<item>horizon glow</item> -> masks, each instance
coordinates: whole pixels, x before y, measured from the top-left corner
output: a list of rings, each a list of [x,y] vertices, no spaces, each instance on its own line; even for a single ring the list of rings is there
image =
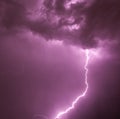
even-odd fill
[[[55,119],[59,119],[60,118],[64,115],[66,114],[73,109],[74,109],[76,104],[80,99],[81,98],[85,96],[88,90],[89,85],[88,84],[88,66],[87,68],[89,61],[90,57],[89,54],[89,50],[87,49],[86,48],[85,53],[86,59],[84,67],[85,71],[85,83],[86,87],[84,92],[75,99],[72,103],[72,105],[65,110],[60,112],[56,115]]]

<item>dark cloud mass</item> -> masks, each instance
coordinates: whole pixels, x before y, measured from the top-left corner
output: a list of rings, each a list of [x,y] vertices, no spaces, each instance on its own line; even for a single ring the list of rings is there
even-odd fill
[[[24,6],[23,6],[17,2],[16,2],[12,0],[1,0],[0,3],[0,17],[1,25],[6,28],[8,29],[16,26],[22,25],[25,21],[24,22],[25,18],[25,10]]]
[[[119,20],[120,22],[120,4],[119,0],[99,0],[80,2],[80,0],[79,0],[75,3],[69,2],[71,1],[63,0],[41,0],[43,1],[36,0],[33,2],[26,0],[22,1],[14,0],[1,0],[0,3],[0,16],[1,26],[9,30],[9,29],[17,27],[18,29],[23,27],[30,30],[35,33],[42,35],[47,39],[54,39],[65,40],[65,41],[74,43],[80,45],[84,47],[96,47],[98,40],[96,40],[96,37],[100,37],[102,40],[108,38],[113,40],[117,37],[119,37],[120,25]]]
[[[88,12],[87,13],[87,25],[86,25],[88,28],[88,34],[91,34],[92,33],[96,35],[105,37],[105,38],[109,37],[113,39],[117,37],[119,37],[120,25],[120,1],[118,0],[96,0],[90,7]]]

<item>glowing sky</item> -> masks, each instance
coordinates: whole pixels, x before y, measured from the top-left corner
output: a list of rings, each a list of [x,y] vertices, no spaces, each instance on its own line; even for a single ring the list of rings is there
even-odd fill
[[[70,111],[75,108],[75,106],[80,99],[85,96],[87,92],[89,87],[88,80],[88,70],[89,72],[88,66],[90,57],[89,56],[89,50],[85,50],[84,53],[85,51],[85,56],[86,56],[84,68],[85,70],[85,83],[86,87],[82,94],[78,95],[74,101],[72,103],[70,107],[69,107],[64,111],[59,112],[55,118],[58,119],[56,118],[60,118],[66,114],[70,112],[68,111]]]

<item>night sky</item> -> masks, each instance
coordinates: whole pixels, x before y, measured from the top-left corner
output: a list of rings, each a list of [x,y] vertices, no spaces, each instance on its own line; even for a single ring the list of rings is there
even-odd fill
[[[85,71],[84,67],[86,59],[85,52],[87,48],[90,52],[90,59],[87,67],[89,71],[88,74],[88,80],[89,88],[85,96],[79,100],[74,109],[60,118],[61,119],[119,119],[120,113],[120,0],[0,0],[0,119],[54,119],[59,112],[64,110],[71,105],[73,100],[85,90]]]

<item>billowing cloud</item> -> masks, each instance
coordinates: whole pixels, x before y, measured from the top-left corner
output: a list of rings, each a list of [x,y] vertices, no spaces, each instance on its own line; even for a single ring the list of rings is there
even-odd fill
[[[1,30],[2,28],[9,30],[14,29],[27,29],[33,32],[43,36],[48,40],[53,39],[62,40],[68,43],[79,45],[84,48],[89,48],[96,47],[99,41],[98,38],[102,40],[106,39],[114,40],[118,39],[119,35],[120,27],[119,20],[120,22],[120,11],[120,2],[117,0],[85,0],[69,0],[71,1],[65,0],[41,0],[43,1],[38,0],[32,1],[24,0],[20,1],[16,0],[4,0],[0,1],[0,17]]]

